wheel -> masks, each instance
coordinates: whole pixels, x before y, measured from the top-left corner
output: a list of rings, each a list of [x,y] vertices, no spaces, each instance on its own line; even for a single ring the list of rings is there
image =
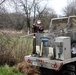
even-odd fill
[[[72,57],[76,57],[76,41],[75,41],[74,42],[73,41],[71,45],[72,53]]]
[[[45,68],[41,67],[40,68],[40,75],[76,75],[76,62],[68,64],[67,64],[62,67],[61,70],[57,71]]]
[[[70,63],[63,66],[65,67],[63,67],[61,72],[62,74],[63,75],[76,75],[76,65],[74,61],[73,63]]]
[[[72,71],[65,70],[64,72],[63,70],[63,75],[76,75],[76,73]]]

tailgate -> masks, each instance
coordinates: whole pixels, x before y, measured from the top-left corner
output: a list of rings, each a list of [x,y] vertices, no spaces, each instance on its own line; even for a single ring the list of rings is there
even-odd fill
[[[46,68],[55,70],[59,70],[62,66],[63,65],[63,61],[55,60],[50,60],[49,58],[37,57],[32,57],[30,54],[29,56],[25,56],[25,59],[29,64],[37,66]]]

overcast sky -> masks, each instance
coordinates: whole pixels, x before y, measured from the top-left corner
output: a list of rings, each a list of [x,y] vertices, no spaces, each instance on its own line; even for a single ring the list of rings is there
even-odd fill
[[[53,8],[58,15],[63,15],[63,11],[62,13],[63,8],[67,6],[68,0],[50,0],[48,6]]]
[[[54,9],[55,12],[59,15],[63,15],[63,10],[67,5],[69,3],[74,0],[48,0],[48,3],[47,0],[45,0],[42,4],[44,7],[46,3],[47,4],[49,8],[50,6],[53,10]]]
[[[59,15],[63,15],[63,10],[62,12],[63,8],[65,8],[67,6],[68,2],[73,1],[74,0],[48,0],[48,7],[52,7],[57,14]],[[11,10],[11,12],[14,10],[9,7],[9,10]],[[45,1],[43,4],[43,6],[46,2],[46,0]]]

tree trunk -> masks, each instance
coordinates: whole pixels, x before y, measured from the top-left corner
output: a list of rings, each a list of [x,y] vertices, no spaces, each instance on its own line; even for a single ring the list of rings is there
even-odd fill
[[[30,28],[28,28],[28,36],[30,33]]]

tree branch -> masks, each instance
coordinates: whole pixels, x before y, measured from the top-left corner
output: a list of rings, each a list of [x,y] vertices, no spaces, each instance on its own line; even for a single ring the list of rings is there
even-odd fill
[[[0,2],[0,5],[6,1],[7,0],[2,0],[4,1]]]

